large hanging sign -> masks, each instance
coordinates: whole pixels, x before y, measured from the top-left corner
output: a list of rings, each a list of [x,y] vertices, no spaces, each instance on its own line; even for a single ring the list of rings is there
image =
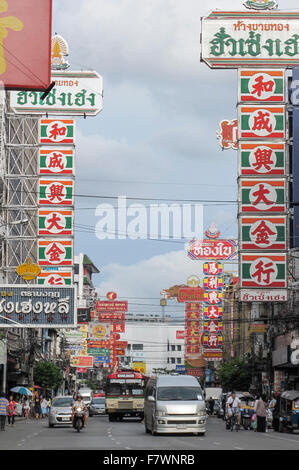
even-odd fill
[[[97,301],[96,304],[96,311],[99,312],[126,312],[128,309],[128,301]]]
[[[283,179],[242,179],[239,185],[241,206],[240,211],[246,213],[261,212],[278,213],[276,212],[282,213],[286,211],[286,181]]]
[[[38,235],[41,236],[62,236],[60,235],[73,236],[73,211],[71,210],[61,211],[63,210],[55,211],[39,209],[38,214]]]
[[[49,147],[40,147],[39,170],[40,175],[48,175],[57,176],[61,175],[66,176],[74,176],[74,148],[63,148],[57,147],[58,148]]]
[[[73,263],[73,240],[64,239],[60,239],[55,241],[40,239],[38,241],[38,264],[41,266],[71,266]]]
[[[93,368],[93,360],[94,360],[93,356],[85,356],[81,355],[83,356],[71,356],[70,361],[70,365],[71,367],[80,368]]]
[[[15,113],[26,114],[38,114],[59,115],[68,116],[66,115],[95,116],[102,110],[102,100],[103,90],[102,77],[97,73],[93,71],[70,71],[52,72],[50,81],[55,82],[55,86],[45,99],[42,99],[42,93],[21,91],[19,92],[11,92],[11,107]]]
[[[268,139],[270,140],[275,139],[286,139],[286,129],[285,106],[256,105],[244,106],[238,106],[239,126],[239,139]]]
[[[68,328],[77,326],[76,325],[75,291],[73,287],[53,288],[48,287],[21,285],[1,285],[0,310],[0,327],[10,327],[57,328]]]
[[[203,299],[204,289],[200,287],[195,288],[185,287],[187,288],[182,288],[178,290],[178,296],[177,301],[180,302],[198,302],[203,301]]]
[[[202,18],[201,49],[201,60],[207,63],[212,68],[226,68],[257,67],[272,68],[293,67],[299,64],[298,34],[299,30],[299,12],[272,11],[236,12],[213,11],[208,17]]]
[[[252,253],[240,254],[241,262],[241,271],[240,288],[287,288],[287,257],[285,253]]]
[[[46,90],[51,82],[50,73],[51,47],[52,0],[7,0],[0,0],[0,11],[1,15],[0,22],[1,26],[0,43],[0,80],[4,85],[6,89]]]
[[[241,176],[284,176],[286,171],[286,143],[279,143],[251,142],[240,142],[239,174]]]
[[[284,77],[285,73],[284,70],[261,70],[261,71],[249,69],[241,69],[239,72],[239,103],[254,102],[268,102],[285,103],[285,88]]]
[[[255,216],[248,217],[242,216],[240,218],[240,250],[277,250],[284,251],[287,249],[286,234],[286,226],[287,220],[286,216],[274,216],[276,217],[262,216],[257,217]]]
[[[209,239],[199,240],[193,239],[188,243],[187,248],[187,253],[190,258],[196,260],[229,260],[237,258],[238,247],[237,242],[233,240],[218,240]]]

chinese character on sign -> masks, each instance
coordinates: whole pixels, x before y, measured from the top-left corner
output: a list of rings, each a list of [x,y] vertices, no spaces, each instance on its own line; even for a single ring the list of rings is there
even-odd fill
[[[271,133],[273,129],[273,126],[270,120],[271,120],[271,114],[268,112],[258,111],[257,115],[254,116],[254,124],[251,130],[255,130],[259,131],[264,130],[268,132],[269,133]]]
[[[54,227],[58,231],[62,230],[65,227],[58,224],[62,221],[61,217],[59,217],[57,213],[53,213],[52,216],[52,218],[48,218],[46,221],[47,228],[48,230],[52,230]]]
[[[253,193],[252,192],[253,197],[256,197],[256,199],[253,203],[253,205],[258,205],[256,204],[262,203],[270,205],[274,202],[268,199],[267,199],[266,195],[268,195],[270,194],[270,190],[266,188],[264,184],[259,184],[259,189]]]
[[[268,226],[265,221],[262,221],[258,226],[256,229],[251,232],[251,235],[255,237],[255,243],[258,244],[269,244],[271,240],[270,241],[270,236],[276,236],[276,232],[272,231]]]
[[[55,140],[53,141],[60,140],[62,139],[58,139],[62,136],[66,136],[67,128],[65,125],[57,123],[54,123],[49,129],[49,138]]]
[[[62,184],[55,184],[53,183],[50,187],[49,185],[50,194],[48,194],[48,198],[50,202],[55,203],[61,202],[65,199],[66,193],[65,186]]]
[[[62,154],[53,152],[53,154],[49,156],[49,159],[48,168],[63,170],[65,166],[65,163],[64,158]]]
[[[260,284],[270,284],[273,280],[273,274],[275,275],[276,274],[276,270],[272,261],[270,259],[269,262],[265,262],[261,260],[255,265],[253,273],[251,275],[252,278],[256,278],[256,282]]]
[[[48,251],[46,251],[46,254],[49,259],[49,261],[54,262],[60,262],[61,260],[62,255],[65,255],[65,251],[61,250],[56,244],[57,243],[53,243],[50,247]]]
[[[274,80],[264,81],[264,79],[263,75],[261,75],[255,78],[255,84],[253,84],[253,94],[257,94],[255,96],[262,97],[264,92],[269,93],[269,92],[273,92],[275,86],[275,82]]]
[[[274,161],[272,160],[271,159],[273,151],[269,148],[259,148],[254,152],[255,162],[252,162],[252,165],[255,169],[257,171],[261,170],[264,167],[265,170],[269,171],[271,170],[273,165],[274,165]]]

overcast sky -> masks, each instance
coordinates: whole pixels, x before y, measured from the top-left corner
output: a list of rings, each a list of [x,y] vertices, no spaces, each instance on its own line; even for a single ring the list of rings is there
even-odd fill
[[[103,202],[115,205],[118,195],[151,199],[237,201],[237,151],[222,151],[216,136],[220,120],[237,118],[237,72],[233,70],[222,71],[209,69],[200,59],[200,18],[207,15],[211,9],[232,10],[244,10],[242,0],[165,0],[54,0],[53,30],[67,39],[70,50],[69,62],[72,70],[95,70],[103,77],[104,89],[103,111],[96,117],[77,118],[76,169],[76,194],[98,196],[98,198],[76,197],[76,214],[75,251],[87,253],[101,272],[94,280],[102,297],[109,290],[115,290],[120,297],[138,297],[159,298],[161,289],[186,282],[186,278],[192,274],[202,275],[202,264],[188,259],[184,249],[184,241],[130,240],[97,240],[94,230],[98,219],[94,209]],[[217,224],[223,238],[237,237],[237,208],[235,204],[220,205],[216,203],[204,208],[204,224],[207,228],[214,220]],[[280,0],[279,7],[284,10],[298,8],[298,0]],[[143,202],[147,206],[155,201],[148,200]]]

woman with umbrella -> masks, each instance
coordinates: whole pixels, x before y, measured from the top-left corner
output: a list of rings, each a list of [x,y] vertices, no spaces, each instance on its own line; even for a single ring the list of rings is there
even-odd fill
[[[19,386],[12,388],[10,391],[17,393],[21,395],[25,395],[27,397],[32,396],[32,392],[27,388],[22,386]],[[28,419],[28,415],[30,407],[30,404],[28,398],[26,398],[24,405],[24,413],[26,420]]]

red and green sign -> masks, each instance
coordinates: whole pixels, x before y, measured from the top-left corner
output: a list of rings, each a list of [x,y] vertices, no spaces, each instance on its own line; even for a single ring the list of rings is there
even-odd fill
[[[75,121],[72,119],[40,119],[40,143],[45,144],[54,144],[58,145],[67,144],[75,144]]]
[[[244,142],[240,142],[240,176],[284,176],[286,167],[286,147],[284,143],[272,143],[258,142],[254,143]]]
[[[40,150],[40,162],[39,173],[42,175],[52,175],[54,176],[65,175],[74,176],[74,149],[70,148],[66,149],[60,148],[42,147]]]
[[[240,181],[241,203],[240,212],[248,213],[259,212],[277,213],[286,212],[286,183],[284,179],[243,179]]]
[[[42,271],[42,273],[38,276],[37,280],[39,285],[49,286],[53,287],[58,286],[67,286],[72,284],[72,273],[71,271],[67,272],[58,272],[60,273],[54,272]]]
[[[284,70],[263,70],[241,69],[239,72],[239,103],[254,102],[269,102],[284,103],[285,99]]]
[[[38,228],[38,235],[44,236],[45,235],[55,235],[59,236],[62,235],[66,235],[70,236],[73,235],[73,211],[69,210],[63,211],[64,210],[54,211],[39,209],[38,216],[39,225]]]
[[[286,139],[286,132],[285,106],[256,105],[246,106],[241,106],[238,107],[239,113],[239,138],[242,139]]]
[[[73,240],[61,239],[54,241],[39,239],[38,242],[38,264],[41,266],[69,266],[73,264]]]
[[[283,288],[287,287],[287,257],[285,253],[280,253],[276,254],[272,253],[261,253],[263,254],[253,253],[251,254],[247,253],[245,254],[241,254],[241,287],[264,288]]]
[[[283,251],[287,249],[286,240],[286,216],[274,216],[276,217],[262,216],[258,217],[252,216],[248,217],[242,216],[240,219],[240,249],[245,251],[248,250],[281,250]]]
[[[74,181],[69,179],[70,180],[52,179],[41,179],[39,182],[39,205],[47,205],[72,206],[74,202]]]

